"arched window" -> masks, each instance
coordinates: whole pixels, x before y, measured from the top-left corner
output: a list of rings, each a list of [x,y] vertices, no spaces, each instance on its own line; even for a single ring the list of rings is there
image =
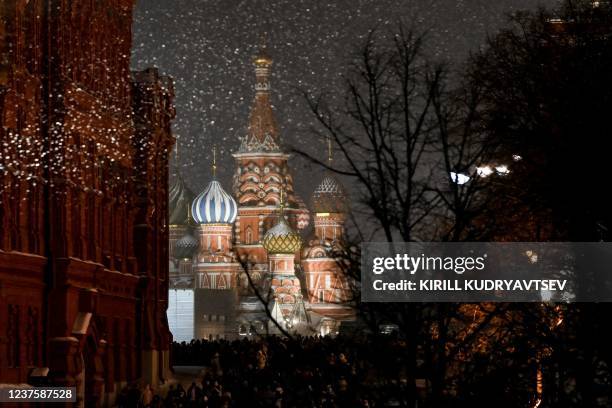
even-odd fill
[[[253,238],[253,232],[251,226],[247,226],[245,234],[246,235],[245,242],[248,246],[248,244],[252,244]]]

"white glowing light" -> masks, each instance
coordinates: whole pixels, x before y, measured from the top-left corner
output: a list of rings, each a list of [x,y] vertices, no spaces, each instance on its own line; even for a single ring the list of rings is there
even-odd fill
[[[528,258],[530,263],[537,263],[538,261],[538,256],[537,252],[529,250],[528,249],[525,253],[525,254]]]
[[[493,171],[490,166],[484,166],[480,167],[477,167],[476,169],[477,175],[484,178],[485,177],[487,177],[493,173]]]
[[[522,156],[521,156],[517,154],[513,154],[512,157],[513,161],[517,162],[522,160]]]
[[[496,166],[495,169],[499,175],[505,175],[509,173],[510,171],[507,165],[498,165],[500,166]]]
[[[459,185],[462,185],[468,182],[471,178],[465,174],[453,172],[450,172],[451,180],[455,183]]]

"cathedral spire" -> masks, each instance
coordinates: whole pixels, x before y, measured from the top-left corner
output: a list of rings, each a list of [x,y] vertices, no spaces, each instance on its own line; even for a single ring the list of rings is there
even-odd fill
[[[272,59],[268,54],[266,40],[264,34],[257,53],[253,59],[256,80],[255,85],[255,97],[251,109],[247,134],[243,137],[240,152],[280,152],[279,141],[278,128],[271,105],[270,90],[270,79]]]

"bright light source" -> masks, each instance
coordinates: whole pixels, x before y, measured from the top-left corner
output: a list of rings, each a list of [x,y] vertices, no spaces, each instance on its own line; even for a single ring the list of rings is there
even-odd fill
[[[470,177],[462,173],[450,172],[451,180],[455,183],[459,185],[462,185],[466,183],[470,180]]]
[[[512,157],[513,161],[517,162],[522,160],[522,156],[521,156],[517,154],[513,154]]]
[[[495,169],[499,175],[505,175],[509,173],[510,171],[507,165],[498,165],[500,166],[496,166]]]
[[[484,178],[492,174],[493,172],[493,171],[490,166],[483,166],[481,167],[477,167],[476,169],[477,175]]]
[[[533,264],[538,262],[538,255],[535,251],[527,250],[525,253],[529,260],[529,262]]]

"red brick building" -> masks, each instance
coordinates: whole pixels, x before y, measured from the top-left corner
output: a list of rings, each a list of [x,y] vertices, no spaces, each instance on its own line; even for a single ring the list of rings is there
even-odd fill
[[[167,156],[173,142],[169,123],[174,116],[172,82],[153,70],[131,74],[130,59],[133,0],[13,0],[0,2],[0,383],[27,383],[34,368],[49,368],[48,376],[54,384],[77,386],[87,405],[110,404],[122,385],[137,379],[157,385],[168,376],[170,335],[166,317],[168,290]]]

